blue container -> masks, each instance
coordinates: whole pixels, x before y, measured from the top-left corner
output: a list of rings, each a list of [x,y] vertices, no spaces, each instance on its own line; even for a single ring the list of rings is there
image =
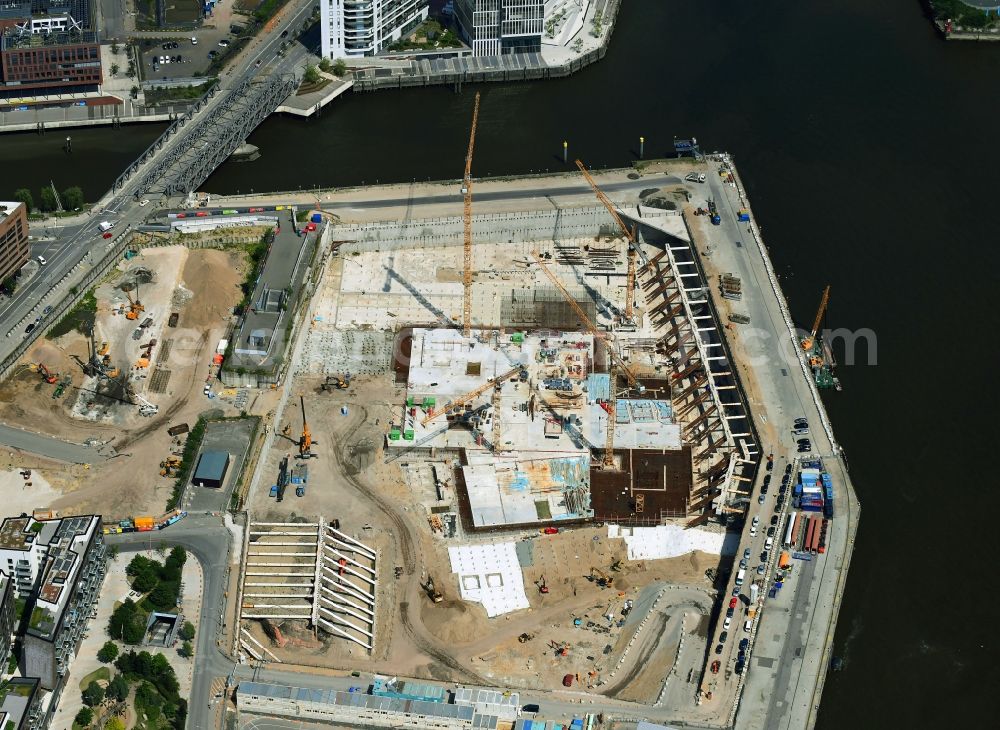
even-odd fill
[[[318,224],[322,222],[322,215],[319,213],[313,213],[310,219],[312,223],[316,223]]]

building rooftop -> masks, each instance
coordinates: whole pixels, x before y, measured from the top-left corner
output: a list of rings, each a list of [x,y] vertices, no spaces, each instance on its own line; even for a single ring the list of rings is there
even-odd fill
[[[0,37],[0,49],[5,50],[37,48],[71,45],[98,45],[99,41],[97,33],[92,31],[82,31],[74,30],[62,32],[38,33],[31,33],[16,31],[7,29]]]
[[[22,203],[18,201],[0,201],[0,221],[13,214]]]
[[[58,626],[77,578],[86,548],[100,521],[100,516],[89,515],[42,521],[37,521],[32,518],[7,518],[0,527],[0,540],[6,534],[12,523],[19,525],[29,521],[28,532],[34,536],[33,544],[48,547],[44,563],[41,567],[38,594],[29,622],[28,632],[43,638],[49,638]],[[27,549],[24,547],[10,547],[3,545],[9,549]]]
[[[204,451],[199,458],[192,481],[196,483],[202,480],[210,480],[221,481],[225,474],[229,461],[230,456],[228,452],[220,451]]]
[[[252,682],[241,682],[237,687],[238,702],[240,697],[266,697],[291,701],[304,702],[372,710],[384,713],[419,715],[457,719],[472,722],[475,712],[472,706],[394,698],[360,693],[352,693],[328,689],[320,690]]]
[[[31,705],[33,697],[37,691],[39,679],[35,678],[26,678],[16,677],[4,681],[0,686],[0,728],[6,729],[11,722],[14,728],[21,728],[23,720]]]
[[[469,502],[472,524],[477,527],[489,527],[501,525],[519,525],[570,519],[584,519],[594,516],[590,504],[590,453],[554,457],[526,452],[504,453],[495,457],[488,452],[467,452],[469,464],[462,467],[462,477]]]

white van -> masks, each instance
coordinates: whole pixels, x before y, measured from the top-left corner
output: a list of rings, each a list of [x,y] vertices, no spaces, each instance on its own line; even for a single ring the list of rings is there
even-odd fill
[[[736,587],[742,586],[746,573],[745,569],[739,569],[735,582]]]
[[[773,538],[771,537],[767,537],[765,543],[765,549],[769,551],[773,546]]]
[[[114,228],[115,223],[107,221],[101,221],[98,226],[101,232],[106,232]]]
[[[751,620],[746,620],[744,624],[744,632],[749,633],[751,632],[752,628],[753,621]]]

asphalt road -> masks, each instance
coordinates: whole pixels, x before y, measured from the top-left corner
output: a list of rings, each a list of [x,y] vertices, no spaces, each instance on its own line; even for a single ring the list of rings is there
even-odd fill
[[[528,200],[549,197],[572,196],[586,194],[593,196],[592,188],[580,177],[577,184],[557,187],[531,187],[479,192],[475,192],[475,203],[517,200]],[[324,210],[352,209],[371,209],[421,205],[447,204],[463,200],[457,190],[454,194],[438,195],[427,195],[416,197],[382,199],[336,203],[327,203],[322,206]],[[648,176],[637,180],[602,184],[601,188],[607,194],[618,192],[631,192],[660,186],[681,184],[681,179],[671,176],[653,178]]]
[[[53,292],[53,287],[77,265],[93,266],[107,250],[107,245],[96,225],[103,220],[114,222],[119,233],[125,226],[140,224],[155,207],[158,200],[146,207],[140,206],[133,193],[151,162],[147,164],[126,182],[122,190],[108,193],[92,211],[72,219],[65,219],[61,229],[49,228],[56,240],[35,243],[32,256],[44,255],[48,263],[30,281],[23,283],[14,296],[0,305],[0,320],[5,326],[0,332],[0,360],[6,358],[23,339],[25,327],[42,313],[43,305],[52,304],[69,295],[69,286]],[[219,91],[206,105],[195,119],[210,113],[221,103],[228,91],[247,77],[263,73],[265,64],[268,73],[283,73],[293,70],[304,62],[310,52],[300,43],[293,44],[282,59],[276,56],[283,40],[280,33],[289,29],[291,38],[313,10],[313,2],[300,0],[298,10],[286,13],[286,18],[264,37],[251,45],[238,62],[222,75],[219,82]],[[157,159],[187,142],[187,134],[182,130],[167,140],[159,151]],[[41,227],[44,234],[46,227],[35,224],[35,230]],[[191,129],[196,125],[190,124],[185,129]]]
[[[83,464],[103,461],[105,457],[99,454],[97,450],[78,444],[65,441],[46,435],[15,428],[0,424],[0,444],[6,447],[28,452],[66,462]]]

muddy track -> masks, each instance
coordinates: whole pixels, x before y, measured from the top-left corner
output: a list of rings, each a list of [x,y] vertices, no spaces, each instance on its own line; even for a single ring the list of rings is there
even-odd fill
[[[345,444],[339,448],[333,449],[337,464],[341,472],[345,477],[360,493],[373,502],[390,521],[395,529],[405,571],[407,575],[414,575],[416,571],[415,551],[413,537],[405,520],[393,507],[390,503],[374,490],[370,489],[357,478],[355,468],[348,460],[346,452],[349,447]],[[354,406],[360,413],[363,422],[367,420],[368,412],[364,406]]]
[[[351,485],[367,498],[373,502],[392,524],[395,530],[405,572],[409,576],[414,576],[416,572],[414,537],[407,522],[384,497],[364,484],[357,476],[360,470],[349,461],[350,444],[343,443],[339,448],[332,449],[339,469]],[[408,612],[410,603],[402,600],[399,604],[399,614],[401,625],[415,647],[438,663],[459,673],[459,677],[474,679],[486,684],[485,679],[477,675],[453,657],[440,649],[421,635],[413,626]],[[355,406],[363,422],[368,420],[368,409],[363,406]]]
[[[659,613],[656,625],[647,627],[644,630],[648,638],[643,642],[645,645],[641,655],[632,660],[632,666],[629,671],[611,686],[603,690],[601,694],[618,699],[617,694],[630,686],[635,679],[648,667],[651,657],[659,647],[660,641],[664,639],[663,633],[670,618],[667,614]]]
[[[409,603],[404,601],[399,604],[399,616],[402,625],[412,640],[415,646],[425,654],[441,664],[460,673],[461,680],[466,682],[471,681],[484,685],[488,684],[487,680],[464,666],[451,656],[439,650],[431,644],[423,640],[413,628],[408,612]]]
[[[164,427],[171,418],[189,402],[191,385],[197,371],[195,369],[192,374],[187,386],[189,392],[176,401],[164,412],[156,417],[147,425],[128,433],[124,439],[111,445],[119,452],[130,445],[140,440],[151,433]],[[202,333],[200,343],[195,359],[200,358],[205,345],[208,340],[208,333]]]

